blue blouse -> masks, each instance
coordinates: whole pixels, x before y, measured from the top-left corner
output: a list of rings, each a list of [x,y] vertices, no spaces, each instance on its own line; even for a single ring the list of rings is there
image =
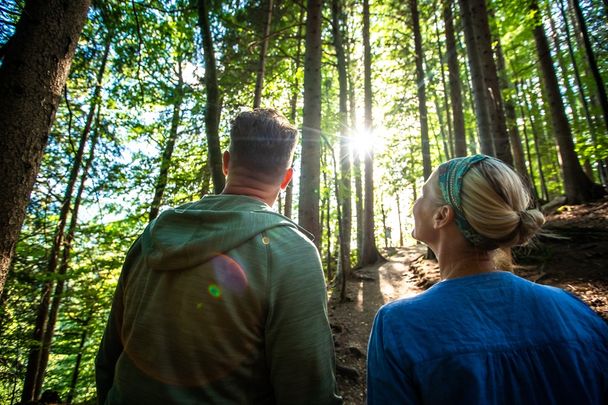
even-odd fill
[[[368,404],[608,404],[608,325],[584,303],[563,290],[533,283],[507,272],[500,271],[442,281],[420,295],[390,303],[382,307],[376,315],[368,348],[367,387]]]

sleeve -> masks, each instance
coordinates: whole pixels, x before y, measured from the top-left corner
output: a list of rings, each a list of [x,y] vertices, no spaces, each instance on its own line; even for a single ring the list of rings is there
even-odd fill
[[[299,233],[288,227],[279,227],[269,230],[264,236],[268,238],[268,312],[265,335],[266,356],[276,403],[281,404],[341,404],[342,400],[337,393],[335,374],[335,361],[334,344],[327,313],[327,294],[324,277],[318,252],[312,243]]]
[[[379,404],[383,405],[391,403],[410,404],[417,404],[421,403],[413,385],[411,377],[403,370],[403,365],[395,355],[394,351],[396,343],[392,338],[384,319],[382,307],[375,318],[368,346],[367,371],[367,405]]]
[[[128,254],[116,287],[111,310],[95,361],[95,368],[97,399],[98,404],[104,404],[106,400],[113,383],[116,363],[123,351],[123,346],[121,336],[123,313],[124,306],[123,305],[124,289],[127,273],[135,257],[141,253],[141,244],[138,239],[131,248]]]

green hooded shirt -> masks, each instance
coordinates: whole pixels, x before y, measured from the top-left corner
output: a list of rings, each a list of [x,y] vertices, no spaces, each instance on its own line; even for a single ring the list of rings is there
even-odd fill
[[[336,391],[333,341],[327,315],[326,287],[318,253],[315,247],[293,222],[270,209],[265,203],[249,197],[233,195],[216,195],[164,212],[148,226],[129,251],[118,283],[110,316],[96,361],[98,402],[108,404],[327,404],[342,403]]]

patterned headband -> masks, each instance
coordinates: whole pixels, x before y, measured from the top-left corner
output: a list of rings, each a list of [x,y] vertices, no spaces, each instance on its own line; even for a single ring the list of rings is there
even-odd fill
[[[486,155],[477,154],[468,157],[456,158],[449,160],[438,167],[438,175],[439,185],[444,201],[454,209],[456,224],[466,239],[475,246],[485,249],[492,250],[498,248],[498,244],[494,241],[478,233],[470,224],[466,219],[462,206],[462,192],[463,178],[472,166],[484,160],[493,158]]]

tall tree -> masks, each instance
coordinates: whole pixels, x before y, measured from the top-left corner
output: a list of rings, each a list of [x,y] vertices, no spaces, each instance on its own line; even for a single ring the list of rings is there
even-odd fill
[[[0,296],[2,292],[21,226],[25,217],[25,209],[40,166],[42,156],[55,115],[61,93],[66,81],[76,46],[87,16],[90,0],[77,0],[66,2],[59,0],[28,0],[25,5],[14,34],[3,47],[0,71],[0,123],[3,133],[0,139],[0,150],[2,154],[0,161],[0,236]]]
[[[466,140],[465,125],[461,89],[461,83],[457,50],[453,24],[452,5],[452,0],[444,0],[443,7],[443,16],[445,28],[450,92],[450,97],[452,108],[454,135],[455,156],[466,156]]]
[[[548,43],[537,2],[533,1],[530,6],[530,10],[534,13],[534,22],[533,33],[540,65],[542,70],[542,79],[549,103],[549,112],[554,133],[558,145],[563,167],[562,167],[565,191],[568,202],[572,204],[586,202],[604,194],[603,188],[590,180],[584,172],[575,153],[571,130],[565,111]]]
[[[601,108],[604,121],[606,127],[608,130],[608,98],[604,82],[599,70],[597,61],[591,45],[591,43],[585,20],[579,2],[570,0],[570,3],[575,12],[576,20],[580,29],[581,35],[583,42],[586,56],[596,87],[598,97]]]
[[[506,71],[506,65],[499,36],[494,41],[496,44],[496,65],[500,80],[501,90],[505,95],[504,107],[508,128],[508,133],[513,159],[513,166],[520,175],[527,177],[527,173],[524,154],[518,127],[515,109],[515,103],[512,94],[512,87]]]
[[[45,273],[47,280],[43,283],[41,298],[34,327],[32,342],[36,343],[30,348],[22,397],[22,401],[30,401],[36,399],[40,393],[40,385],[44,372],[42,365],[45,361],[44,350],[44,342],[49,320],[49,310],[55,275],[59,261],[60,252],[65,243],[64,238],[65,229],[70,213],[73,209],[72,203],[73,193],[83,161],[84,151],[89,138],[96,109],[99,103],[103,79],[105,72],[112,38],[112,34],[108,33],[106,37],[104,49],[99,69],[96,76],[96,84],[94,88],[88,112],[85,121],[85,125],[81,135],[78,148],[75,154],[61,204],[58,223],[55,229],[52,245],[48,257]]]
[[[490,30],[486,0],[467,0],[472,18],[474,36],[481,67],[484,84],[484,97],[486,101],[490,117],[492,136],[494,147],[495,156],[502,160],[509,165],[513,165],[513,159],[507,130],[501,90],[499,84],[497,69],[493,54],[492,43],[492,36]]]
[[[342,28],[343,23],[342,0],[332,0],[332,29],[334,46],[336,50],[339,84],[339,114],[340,136],[340,179],[337,198],[341,208],[341,223],[340,244],[340,273],[342,278],[341,301],[345,301],[346,295],[345,281],[350,272],[350,248],[352,219],[351,190],[351,164],[348,122],[348,95],[347,70]]]
[[[315,243],[319,246],[321,234],[319,220],[320,155],[321,94],[321,61],[322,51],[321,44],[322,0],[307,0],[306,43],[304,70],[304,93],[302,143],[301,168],[298,221],[300,225],[309,231],[313,235]]]
[[[178,132],[181,115],[181,111],[184,94],[184,87],[182,67],[182,61],[178,59],[177,68],[177,83],[174,88],[173,97],[173,109],[171,123],[166,141],[163,150],[161,158],[159,174],[156,180],[154,194],[149,213],[149,221],[155,219],[158,215],[167,184],[169,169],[174,149],[178,136]]]
[[[375,235],[374,217],[373,156],[373,151],[370,147],[370,150],[366,152],[364,160],[365,170],[365,188],[363,210],[363,236],[361,258],[361,265],[367,265],[377,262],[380,256],[376,246]],[[369,0],[363,0],[363,34],[364,56],[364,125],[366,132],[366,136],[372,136],[373,127],[372,116],[372,102],[371,63],[370,28],[370,21]]]
[[[302,33],[304,25],[305,8],[301,6],[298,19],[298,20],[296,55],[292,63],[292,75],[295,79],[291,88],[290,109],[290,119],[292,123],[296,123],[298,96],[300,93],[299,77],[298,73],[301,65],[301,57]],[[292,218],[293,196],[293,181],[288,184],[285,194],[284,210],[283,214],[288,218]]]
[[[215,55],[213,40],[209,19],[209,0],[198,0],[198,23],[200,27],[203,45],[205,72],[204,76],[207,100],[206,99],[205,118],[205,126],[208,145],[208,157],[215,194],[219,194],[223,189],[225,184],[225,180],[222,167],[222,157],[219,139],[219,126],[221,110],[221,102],[220,98]]]
[[[424,68],[423,64],[424,58],[420,29],[419,14],[417,0],[409,0],[410,11],[412,20],[412,27],[414,35],[415,60],[416,68],[416,79],[418,95],[418,106],[420,125],[423,164],[423,173],[425,181],[431,175],[432,165],[430,151],[428,128],[428,122],[426,102],[426,89]]]
[[[97,116],[94,131],[90,141],[89,152],[80,177],[78,189],[75,196],[69,223],[63,245],[62,252],[59,263],[59,267],[57,271],[58,279],[56,283],[51,304],[49,311],[48,318],[42,341],[42,349],[40,354],[39,365],[35,388],[35,397],[38,397],[41,391],[46,373],[52,343],[62,298],[66,281],[66,276],[70,263],[70,258],[74,239],[78,223],[79,211],[83,196],[86,182],[88,179],[99,137],[99,118],[101,106],[97,104]]]
[[[261,101],[261,97],[265,72],[266,60],[266,56],[269,40],[271,30],[273,10],[273,0],[267,0],[267,7],[266,18],[263,29],[263,35],[260,46],[260,54],[258,62],[258,68],[256,78],[253,107],[256,108],[260,107]]]
[[[467,0],[459,0],[463,28],[465,35],[465,40],[473,88],[473,94],[475,110],[475,115],[477,123],[478,137],[482,154],[495,155],[494,145],[492,137],[492,124],[489,109],[489,105],[481,61],[475,35],[474,29],[473,16]]]

